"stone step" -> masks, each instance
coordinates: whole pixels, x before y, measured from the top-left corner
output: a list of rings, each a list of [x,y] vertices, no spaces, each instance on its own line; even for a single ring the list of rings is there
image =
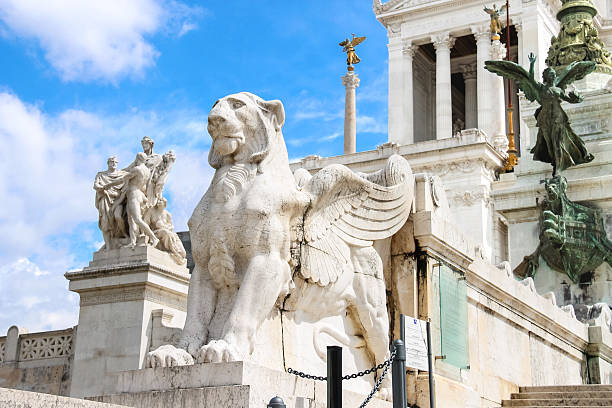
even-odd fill
[[[561,406],[562,407],[585,407],[589,406],[602,407],[612,407],[612,399],[608,398],[574,398],[570,397],[568,398],[544,399],[515,399],[502,401],[502,407],[526,407],[530,406],[545,407]]]
[[[554,386],[529,386],[519,387],[519,393],[544,392],[565,392],[588,391],[612,391],[612,385],[605,385],[593,384],[591,385],[576,385]]]
[[[608,398],[612,401],[612,391],[604,391],[595,390],[591,391],[567,391],[563,392],[559,391],[553,392],[524,392],[511,394],[511,399],[548,399],[581,398],[581,399],[588,398]]]
[[[0,407],[5,408],[125,408],[125,405],[120,405],[98,402],[89,401],[81,399],[73,398],[33,392],[12,389],[0,388]]]

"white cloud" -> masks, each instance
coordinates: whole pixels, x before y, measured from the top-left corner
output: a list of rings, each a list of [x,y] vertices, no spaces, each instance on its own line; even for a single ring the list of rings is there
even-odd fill
[[[68,292],[63,273],[70,268],[80,267],[100,244],[97,232],[97,212],[94,206],[93,180],[96,172],[105,169],[107,156],[117,155],[121,165],[128,165],[140,149],[140,137],[149,134],[155,141],[155,149],[159,152],[175,149],[177,160],[167,181],[166,193],[177,230],[186,230],[186,221],[209,183],[213,172],[207,164],[209,137],[204,131],[205,113],[197,110],[179,110],[166,112],[162,115],[154,111],[135,111],[119,114],[109,114],[70,110],[54,115],[49,115],[36,106],[25,103],[15,95],[7,92],[0,92],[0,143],[5,154],[0,162],[0,256],[0,299],[0,329],[11,320],[22,319],[19,309],[31,307],[39,312],[23,317],[26,326],[42,328],[49,324],[70,321],[72,309],[52,306],[56,300],[60,306]],[[35,284],[30,282],[47,282],[48,286]],[[42,314],[40,310],[48,310],[53,313]]]
[[[364,132],[365,133],[387,133],[387,124],[379,119],[371,116],[363,115],[358,115],[356,119],[356,125],[358,133]]]
[[[10,264],[0,267],[0,335],[4,335],[10,326],[15,325],[26,328],[31,332],[66,328],[74,326],[77,322],[78,316],[78,295],[67,291],[67,282],[61,273],[51,273],[47,271],[41,271],[40,267],[26,258],[21,258]]]
[[[113,82],[125,76],[142,76],[145,70],[154,65],[159,53],[151,43],[149,37],[160,31],[175,31],[180,36],[197,27],[191,20],[203,13],[203,9],[189,7],[176,1],[152,0],[135,0],[123,1],[117,0],[95,1],[73,0],[0,0],[0,19],[4,26],[0,32],[6,36],[8,31],[19,37],[36,40],[44,51],[45,57],[65,81],[86,81],[99,79]]]

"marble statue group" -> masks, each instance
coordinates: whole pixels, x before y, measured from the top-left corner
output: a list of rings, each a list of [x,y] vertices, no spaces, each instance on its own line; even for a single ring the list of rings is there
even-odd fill
[[[186,254],[179,237],[174,231],[171,215],[166,209],[167,200],[161,195],[170,170],[176,159],[172,150],[162,155],[153,152],[154,141],[146,136],[141,140],[143,151],[137,154],[134,161],[124,169],[118,170],[118,161],[115,155],[107,159],[108,169],[97,174],[94,183],[96,194],[95,204],[99,212],[99,227],[105,240],[102,250],[111,250],[126,246],[149,245],[168,252],[177,264],[182,265],[186,263]]]

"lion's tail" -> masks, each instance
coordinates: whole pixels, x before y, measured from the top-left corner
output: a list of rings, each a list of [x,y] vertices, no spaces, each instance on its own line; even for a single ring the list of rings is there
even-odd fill
[[[343,332],[338,331],[333,327],[326,325],[322,325],[320,326],[315,326],[313,333],[313,345],[317,354],[323,361],[327,361],[327,356],[326,347],[323,346],[320,341],[321,334],[324,333],[328,335],[337,341],[342,345],[351,348],[359,348],[365,346],[365,341],[363,337],[355,335],[349,335]]]

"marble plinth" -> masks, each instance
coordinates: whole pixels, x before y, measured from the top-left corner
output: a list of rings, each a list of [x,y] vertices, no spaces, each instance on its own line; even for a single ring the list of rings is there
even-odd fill
[[[88,266],[80,270],[67,272],[65,276],[70,281],[69,290],[80,294],[80,304],[78,328],[78,339],[75,346],[70,396],[79,397],[98,395],[102,392],[102,378],[113,372],[142,368],[147,353],[153,344],[166,344],[184,324],[186,309],[188,284],[190,276],[186,267],[177,265],[168,253],[146,246],[133,248],[125,248],[97,252]],[[155,316],[160,316],[164,327],[155,324]]]
[[[178,406],[185,408],[225,408],[229,407],[242,408],[253,407],[264,408],[273,396],[280,396],[288,407],[301,407],[324,408],[326,404],[326,383],[302,378],[280,371],[245,362],[199,364],[188,366],[135,370],[118,373],[109,378],[106,383],[104,395],[90,398],[95,401],[124,405],[137,408],[162,408]],[[345,406],[359,406],[371,389],[367,388],[361,393],[343,390],[343,402]],[[392,403],[375,398],[367,406],[376,408],[390,408]]]

